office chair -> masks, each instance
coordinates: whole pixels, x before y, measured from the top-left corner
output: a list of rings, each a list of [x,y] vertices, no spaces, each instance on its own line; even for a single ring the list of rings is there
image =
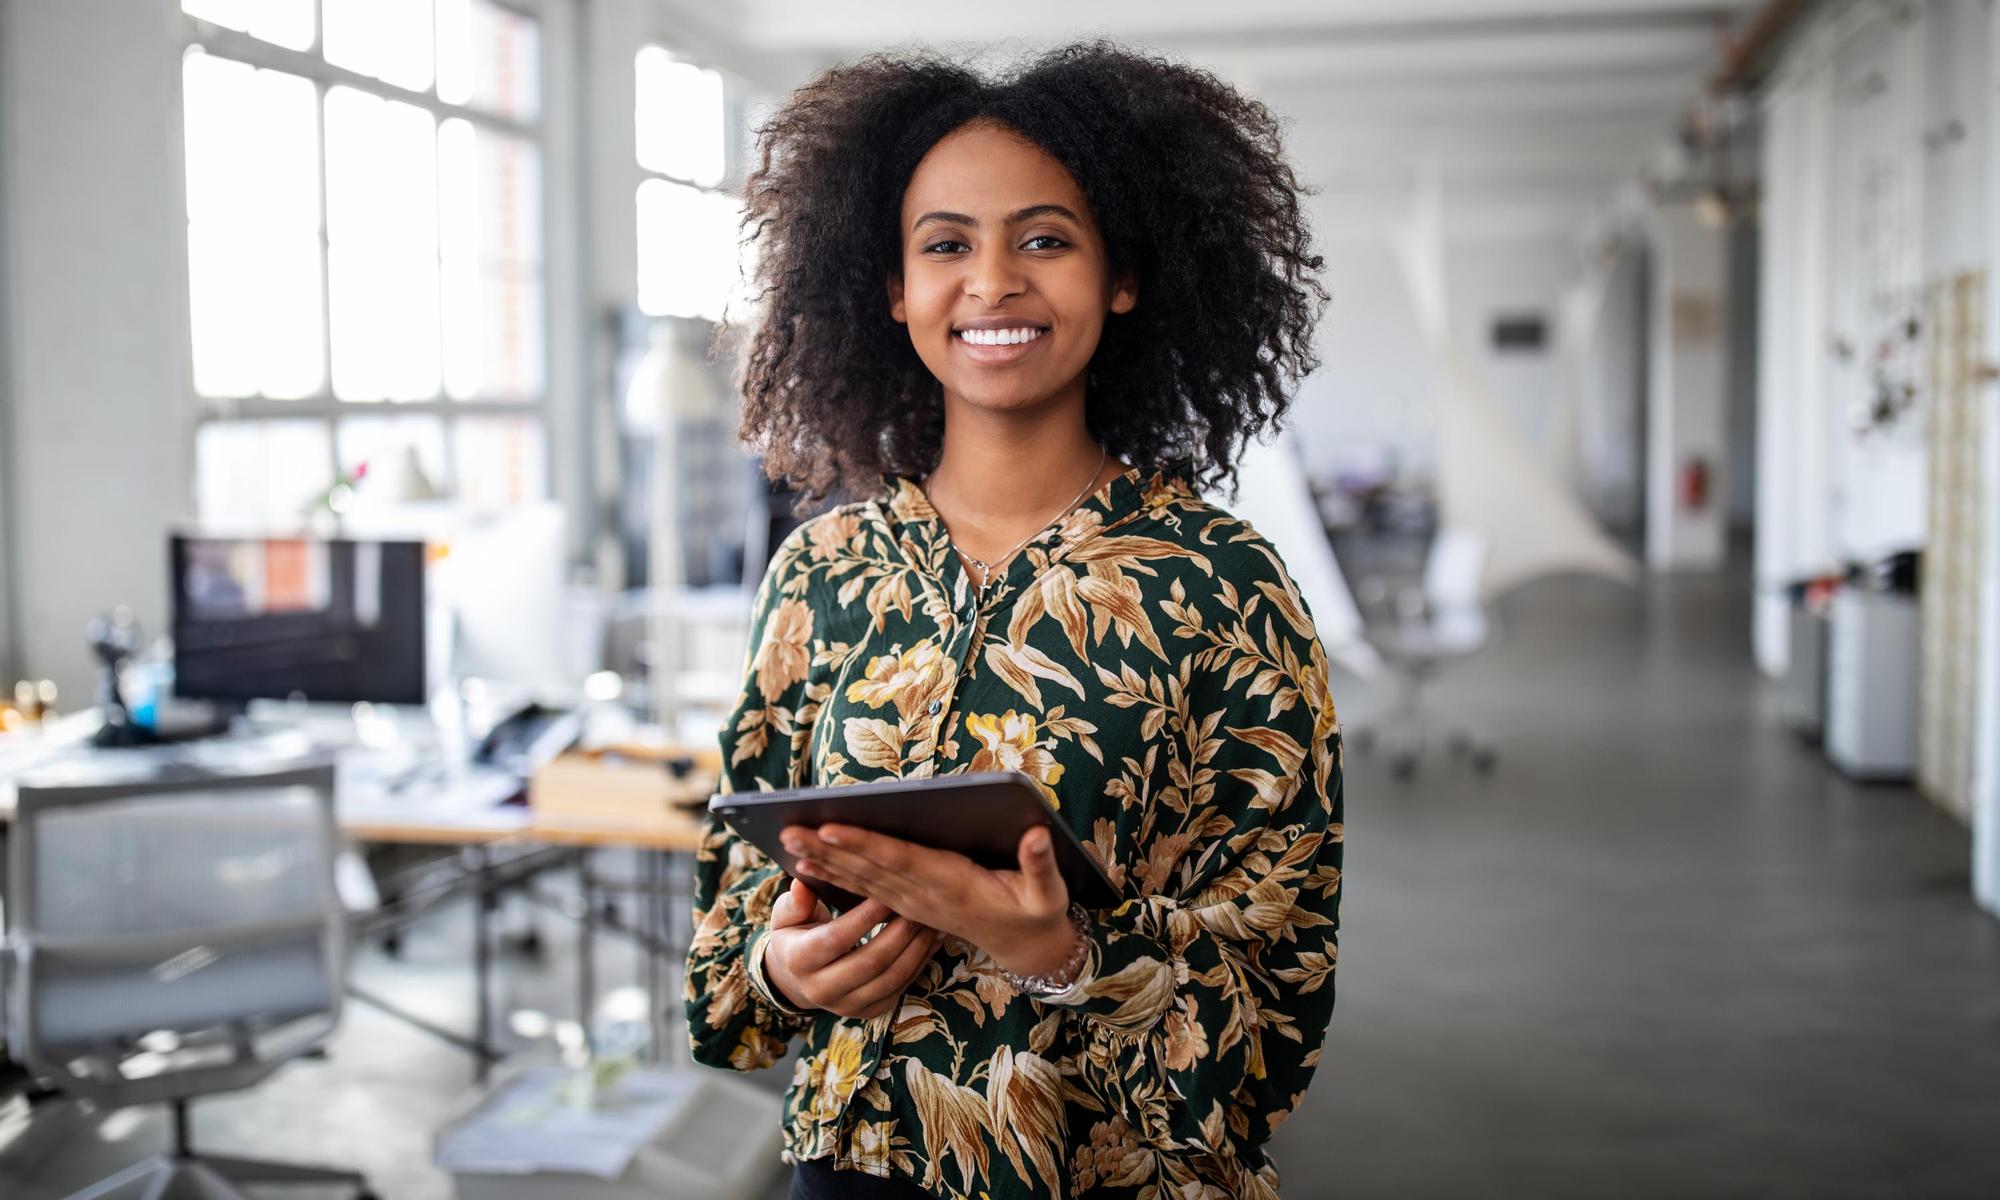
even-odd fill
[[[1489,620],[1479,589],[1488,549],[1487,536],[1470,528],[1446,527],[1437,531],[1427,553],[1421,587],[1405,589],[1394,597],[1394,611],[1385,617],[1379,612],[1380,580],[1363,587],[1363,597],[1378,598],[1376,619],[1370,622],[1365,633],[1396,677],[1395,700],[1378,724],[1357,728],[1352,735],[1356,748],[1367,753],[1378,740],[1388,746],[1394,776],[1405,779],[1412,776],[1434,730],[1441,730],[1448,748],[1483,774],[1491,772],[1499,757],[1490,736],[1426,703],[1425,686],[1449,661],[1470,655],[1483,647],[1489,636]]]
[[[173,1148],[78,1193],[70,1200],[102,1200],[127,1194],[153,1200],[248,1200],[238,1185],[274,1183],[346,1184],[372,1200],[361,1174],[194,1154],[188,1145],[188,1100],[252,1085],[321,1041],[337,1021],[346,965],[346,915],[334,889],[333,767],[317,765],[250,775],[223,775],[186,768],[160,768],[108,782],[19,787],[11,849],[10,900],[14,969],[8,1007],[11,1051],[37,1076],[104,1109],[164,1101],[172,1105]]]

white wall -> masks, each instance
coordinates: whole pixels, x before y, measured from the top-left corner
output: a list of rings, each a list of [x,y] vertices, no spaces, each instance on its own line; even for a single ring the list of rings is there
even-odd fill
[[[1647,446],[1646,560],[1653,571],[1712,570],[1722,567],[1726,556],[1727,508],[1728,296],[1724,232],[1700,222],[1690,204],[1659,207],[1653,215],[1652,298],[1650,315]],[[1695,463],[1707,464],[1708,484],[1704,503],[1691,506],[1682,494],[1681,474]]]
[[[180,159],[178,10],[171,0],[16,0],[0,7],[0,117],[5,120],[6,258],[11,267],[7,369],[13,404],[8,482],[19,508],[14,523],[22,670],[55,678],[68,704],[88,702],[93,672],[83,630],[90,616],[117,603],[131,604],[148,630],[159,631],[166,617],[166,533],[190,511],[186,242]]]
[[[1435,418],[1428,358],[1399,264],[1385,235],[1330,239],[1321,248],[1328,262],[1323,280],[1331,298],[1320,326],[1318,346],[1323,365],[1303,382],[1292,411],[1297,438],[1308,467],[1317,474],[1342,469],[1374,469],[1379,448],[1391,448],[1404,466],[1427,474],[1435,462]]]
[[[1926,451],[1922,421],[1908,418],[1889,428],[1858,431],[1852,414],[1875,392],[1867,363],[1877,344],[1908,314],[1921,312],[1922,29],[1913,23],[1880,14],[1855,28],[1833,51],[1832,241],[1830,331],[1853,347],[1853,357],[1833,364],[1831,396],[1835,404],[1833,549],[1844,560],[1868,560],[1923,544],[1926,524]]]
[[[6,56],[0,53],[0,687],[20,674],[19,637],[14,589],[17,570],[14,562],[17,550],[13,521],[18,505],[13,489],[19,472],[14,464],[14,442],[11,431],[12,373],[5,365],[13,361],[9,340],[12,329],[10,311],[12,278],[7,231],[9,227],[5,164],[10,158],[7,136],[8,93]],[[0,6],[0,45],[6,41],[7,21],[4,6]]]
[[[1546,461],[1557,400],[1563,386],[1558,358],[1558,303],[1565,283],[1578,269],[1570,238],[1551,232],[1501,238],[1475,237],[1447,241],[1448,313],[1453,339],[1468,350],[1470,360],[1485,378],[1496,403]],[[1492,322],[1501,316],[1534,316],[1542,319],[1547,340],[1540,349],[1500,351],[1492,345]]]

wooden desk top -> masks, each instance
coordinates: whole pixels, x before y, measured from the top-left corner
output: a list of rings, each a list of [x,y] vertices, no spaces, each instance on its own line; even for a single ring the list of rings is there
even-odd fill
[[[656,760],[679,757],[670,747],[619,747],[615,753],[564,754],[532,783],[539,805],[527,806],[443,799],[428,804],[419,788],[393,798],[337,796],[336,815],[344,835],[358,842],[465,847],[515,841],[578,847],[621,847],[687,853],[698,847],[701,835],[700,803],[713,791],[712,750],[689,754],[696,766],[684,779],[671,776]],[[13,817],[13,777],[58,758],[81,739],[70,737],[47,744],[15,743],[0,755],[0,827]]]
[[[468,821],[413,810],[406,819],[392,820],[375,813],[356,820],[341,818],[342,832],[355,841],[408,845],[469,846],[517,842],[588,848],[617,847],[690,853],[700,845],[701,823],[696,815],[671,811],[651,820],[616,822],[584,822],[577,820],[537,820],[525,807],[502,811],[518,814],[516,822]]]

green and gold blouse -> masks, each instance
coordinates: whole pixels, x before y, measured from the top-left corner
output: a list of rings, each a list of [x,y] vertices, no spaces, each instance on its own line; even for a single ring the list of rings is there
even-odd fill
[[[910,1180],[936,1195],[974,1200],[1079,1195],[1144,1198],[1275,1197],[1278,1177],[1262,1146],[1298,1103],[1318,1061],[1333,1002],[1343,835],[1340,737],[1324,653],[1299,593],[1269,542],[1168,475],[1134,468],[1102,488],[1018,553],[980,603],[937,514],[913,480],[894,477],[882,498],[841,506],[812,519],[783,542],[756,597],[742,699],[721,734],[726,792],[1014,769],[1034,777],[1123,891],[1119,907],[1092,913],[1090,958],[1074,987],[1047,999],[1019,995],[981,950],[949,937],[891,1011],[868,1021],[790,1010],[762,977],[760,952],[771,906],[787,882],[773,862],[710,818],[700,853],[685,998],[694,1056],[706,1064],[750,1071],[780,1060],[794,1037],[806,1039],[786,1100],[786,1156]]]

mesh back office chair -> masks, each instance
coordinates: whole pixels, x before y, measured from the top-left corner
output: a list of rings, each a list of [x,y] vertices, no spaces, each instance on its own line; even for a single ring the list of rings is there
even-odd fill
[[[1489,640],[1489,618],[1479,590],[1489,547],[1484,533],[1461,527],[1445,527],[1437,531],[1427,554],[1422,584],[1397,596],[1391,617],[1372,623],[1366,634],[1396,676],[1396,699],[1378,727],[1356,730],[1356,749],[1369,750],[1378,738],[1389,745],[1393,772],[1401,779],[1412,775],[1433,728],[1441,728],[1451,752],[1465,757],[1483,774],[1497,763],[1497,750],[1488,736],[1449,718],[1425,701],[1424,686],[1448,661],[1475,653]]]
[[[346,963],[346,916],[334,889],[333,767],[320,765],[242,777],[183,771],[134,782],[19,788],[11,848],[10,905],[15,966],[9,1016],[12,1052],[56,1088],[108,1108],[164,1101],[173,1104],[174,1148],[77,1194],[73,1200],[131,1196],[246,1200],[236,1185],[248,1183],[348,1184],[368,1194],[359,1174],[192,1154],[188,1146],[186,1104],[190,1097],[248,1087],[320,1042],[337,1020]]]

